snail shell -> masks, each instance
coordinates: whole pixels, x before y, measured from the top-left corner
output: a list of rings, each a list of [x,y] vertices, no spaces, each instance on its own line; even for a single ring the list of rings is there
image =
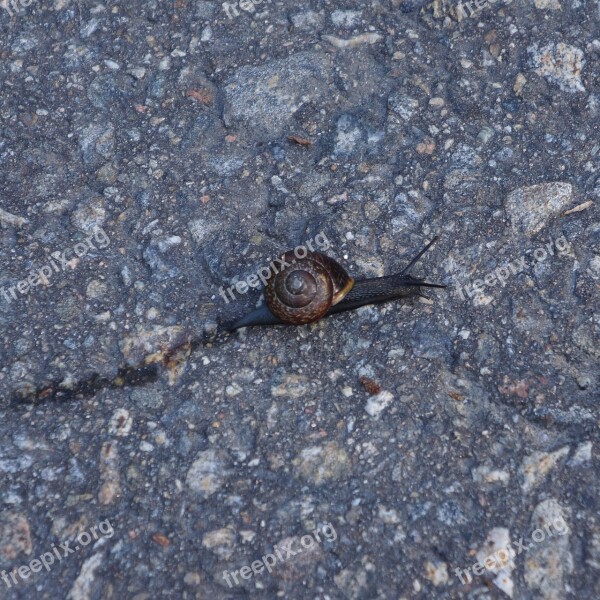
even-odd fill
[[[282,257],[283,268],[278,271],[272,268],[266,282],[265,291],[265,301],[271,312],[283,322],[298,325],[314,322],[323,317],[331,307],[341,301],[352,288],[355,282],[337,262],[323,254],[316,252],[307,252],[306,256],[299,258],[294,251],[288,251]]]

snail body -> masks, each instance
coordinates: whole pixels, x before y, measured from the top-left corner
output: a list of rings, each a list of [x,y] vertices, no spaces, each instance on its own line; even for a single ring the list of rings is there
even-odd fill
[[[242,327],[261,325],[275,325],[279,324],[296,325],[311,323],[328,316],[368,305],[416,295],[420,295],[420,288],[445,288],[445,285],[430,283],[409,274],[410,270],[437,239],[436,237],[420,251],[399,274],[370,279],[354,280],[339,263],[326,255],[316,252],[308,252],[304,257],[297,257],[294,251],[288,251],[282,257],[281,263],[285,266],[277,272],[272,270],[267,279],[264,292],[265,305],[251,312],[228,327],[231,332]]]

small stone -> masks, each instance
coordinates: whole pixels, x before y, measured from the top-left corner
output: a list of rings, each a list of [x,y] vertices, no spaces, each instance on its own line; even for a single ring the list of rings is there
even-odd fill
[[[219,490],[224,484],[229,472],[227,468],[227,454],[223,451],[211,449],[199,452],[195,460],[188,471],[186,478],[186,483],[190,489],[198,494],[205,499]]]
[[[104,200],[101,196],[96,196],[80,203],[71,216],[71,222],[73,226],[85,232],[90,233],[103,225],[106,219],[106,211],[104,207]]]
[[[103,482],[98,495],[98,499],[101,505],[107,505],[113,503],[121,493],[120,480],[120,476],[118,466],[118,446],[116,441],[103,443],[100,454],[100,478]]]
[[[419,106],[418,100],[399,93],[395,93],[388,96],[388,101],[387,101],[389,110],[396,114],[405,121],[409,121],[414,116],[418,110]]]
[[[235,548],[236,534],[233,526],[228,526],[223,528],[222,528],[205,533],[202,538],[202,545],[224,560],[228,560],[233,554]]]
[[[491,484],[499,482],[503,484],[507,484],[510,477],[509,472],[504,470],[492,469],[487,466],[481,466],[472,470],[473,481],[480,484]]]
[[[540,503],[535,509],[531,519],[532,537],[535,543],[531,544],[524,566],[524,579],[530,589],[535,592],[534,597],[544,600],[565,600],[569,595],[566,589],[566,578],[573,570],[573,558],[569,548],[569,528],[566,522],[565,513],[559,502],[552,497]],[[537,536],[541,541],[536,540],[536,531],[540,532]]]
[[[573,93],[586,91],[580,79],[585,62],[583,52],[578,48],[560,42],[556,44],[551,43],[539,49],[537,45],[529,47],[528,51],[531,55],[531,63],[538,75],[545,77],[550,81],[559,85],[561,90]]]
[[[342,202],[346,202],[348,199],[347,191],[344,191],[344,192],[334,195],[329,198],[325,201],[329,204],[337,204]]]
[[[574,454],[567,464],[570,466],[577,466],[592,460],[592,442],[588,441],[578,445],[575,450]]]
[[[513,90],[516,94],[520,96],[524,86],[527,82],[526,78],[522,73],[518,73],[515,79],[514,85],[513,86]]]
[[[349,114],[343,114],[338,119],[336,123],[336,130],[334,148],[334,155],[344,157],[350,156],[359,148],[365,137],[363,132],[359,124],[354,116]]]
[[[591,376],[586,373],[578,373],[576,377],[576,381],[579,388],[583,390],[588,389],[592,384],[592,380]],[[599,268],[600,266],[600,259],[599,262]],[[600,268],[599,271],[600,273]]]
[[[592,206],[593,206],[593,201],[589,200],[587,201],[582,203],[570,209],[563,212],[564,217],[565,216],[574,213],[583,211]]]
[[[484,126],[480,131],[477,138],[480,143],[482,144],[486,144],[492,137],[494,133],[493,129],[487,126]]]
[[[146,73],[146,69],[143,67],[136,67],[128,70],[127,73],[128,73],[134,77],[134,78],[139,80],[144,78]]]
[[[346,28],[350,28],[354,27],[359,24],[362,16],[362,11],[350,10],[339,10],[339,9],[332,12],[331,17],[333,24],[339,27]]]
[[[86,296],[91,299],[101,299],[106,293],[108,288],[105,282],[98,280],[92,280],[88,285],[86,289]]]
[[[86,164],[94,164],[99,162],[103,159],[110,159],[114,152],[114,148],[115,140],[114,135],[115,131],[114,126],[110,123],[98,124],[92,123],[82,131],[79,140],[79,144],[83,159]]]
[[[383,391],[378,394],[370,398],[367,402],[365,407],[365,411],[371,416],[376,418],[390,405],[393,400],[393,395],[388,391]]]
[[[486,540],[477,553],[476,558],[487,570],[495,575],[493,582],[498,588],[512,598],[513,594],[514,584],[511,574],[515,567],[512,555],[510,541],[510,534],[507,528],[498,527],[489,531]]]
[[[322,26],[323,18],[319,13],[310,10],[305,12],[295,14],[291,16],[292,25],[297,29],[306,31],[318,29]]]
[[[378,517],[383,523],[390,524],[397,524],[401,521],[400,517],[395,509],[389,509],[384,506],[380,505],[378,507]]]
[[[322,547],[315,537],[309,535],[304,536],[292,536],[284,538],[273,547],[273,553],[285,553],[285,549],[290,547],[297,548],[302,548],[302,552],[297,554],[293,560],[282,562],[278,565],[278,576],[285,581],[299,581],[304,579],[310,571],[314,569],[315,565],[323,559],[323,554]],[[306,540],[305,542],[306,546],[302,546],[302,540]],[[311,539],[312,543],[308,544]]]
[[[281,382],[277,385],[271,387],[271,394],[275,397],[280,397],[299,398],[305,395],[309,389],[309,381],[306,376],[292,374],[283,376]]]
[[[224,86],[225,102],[223,113],[225,125],[238,127],[248,124],[252,129],[268,138],[279,137],[285,130],[289,130],[295,114],[304,106],[312,104],[319,106],[321,99],[327,97],[329,88],[327,83],[331,76],[330,65],[324,56],[316,52],[302,52],[259,66],[242,66],[226,81]]]
[[[320,446],[316,446],[305,448],[293,462],[296,470],[296,475],[316,485],[321,485],[325,483],[343,478],[347,474],[350,469],[351,465],[350,459],[344,449],[339,447],[337,443],[332,441]]]
[[[83,562],[81,569],[70,590],[68,596],[68,600],[90,600],[92,597],[92,589],[96,580],[95,571],[102,565],[104,552],[98,552]]]
[[[206,42],[211,40],[213,36],[213,30],[211,26],[207,25],[202,29],[201,34],[200,40],[203,42]]]
[[[193,586],[197,586],[201,584],[202,579],[200,574],[196,572],[187,572],[185,576],[184,577],[184,582],[186,585]]]
[[[448,581],[447,563],[440,561],[431,562],[426,560],[424,577],[433,583],[435,587],[446,584]]]
[[[19,513],[7,511],[0,512],[0,558],[2,562],[13,562],[20,554],[30,555],[32,551],[32,544],[29,524],[25,516]]]
[[[162,534],[157,532],[152,535],[152,541],[164,548],[170,546],[170,541],[166,536]]]
[[[542,10],[548,9],[549,10],[561,10],[561,6],[559,0],[534,0],[534,4],[537,9]]]
[[[174,326],[166,327],[157,325],[148,328],[138,327],[136,332],[129,336],[124,337],[120,344],[122,354],[130,366],[140,365],[145,359],[147,364],[154,362],[158,362],[168,354],[170,349],[182,346],[187,340],[187,335],[181,326]]]
[[[109,432],[111,435],[115,435],[119,437],[124,437],[129,435],[132,426],[133,420],[128,410],[123,408],[119,408],[112,415],[109,427]]]
[[[381,391],[381,386],[374,380],[363,375],[359,377],[359,381],[364,388],[368,393],[372,395],[378,395]]]
[[[357,35],[348,39],[344,39],[329,35],[322,36],[323,40],[328,42],[335,47],[340,48],[352,48],[364,44],[373,44],[382,40],[383,36],[378,33],[371,32]]]
[[[572,201],[573,191],[571,184],[560,182],[552,182],[516,189],[509,193],[504,204],[514,230],[521,231],[528,236],[532,236],[545,227],[549,219],[564,210]]]
[[[241,538],[243,543],[251,543],[256,537],[256,532],[252,530],[240,530],[240,536]]]
[[[336,585],[340,590],[345,598],[349,600],[359,600],[364,598],[375,597],[369,593],[370,587],[370,575],[364,567],[361,566],[357,568],[348,568],[341,571],[334,576],[334,581]]]
[[[520,469],[520,474],[523,480],[522,488],[525,493],[529,493],[534,488],[538,486],[561,458],[569,454],[569,447],[565,446],[554,452],[549,453],[545,452],[536,452],[525,458]]]
[[[0,209],[0,224],[12,226],[17,227],[21,227],[29,222],[28,220],[22,217],[13,214],[8,212],[1,208]]]
[[[434,152],[435,148],[435,142],[430,138],[426,138],[424,141],[417,144],[416,149],[417,153],[422,154],[430,155]]]
[[[109,162],[100,167],[96,173],[96,178],[98,182],[104,185],[108,186],[112,185],[116,182],[118,174],[118,170],[114,164]]]
[[[233,383],[233,384],[226,386],[225,391],[226,396],[229,397],[234,397],[242,393],[243,389],[237,383]]]

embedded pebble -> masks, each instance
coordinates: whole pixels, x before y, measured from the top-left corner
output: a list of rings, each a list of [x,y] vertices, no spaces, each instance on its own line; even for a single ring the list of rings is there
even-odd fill
[[[284,375],[281,379],[281,383],[278,384],[271,387],[271,395],[275,397],[279,397],[300,398],[307,394],[309,387],[309,379],[303,375],[289,374],[291,375]]]
[[[207,532],[202,537],[202,545],[224,560],[229,560],[233,554],[236,540],[236,533],[233,526],[228,526]]]
[[[578,466],[592,460],[592,448],[593,444],[591,441],[587,441],[580,444],[575,448],[573,455],[568,462],[568,466]]]
[[[301,52],[263,66],[241,66],[224,85],[225,103],[223,118],[227,125],[248,123],[256,133],[260,131],[268,138],[280,135],[289,125],[295,113],[304,105],[311,102],[318,103],[327,93],[327,81],[329,77],[329,65],[322,55],[316,52]]]
[[[66,600],[92,600],[92,596],[93,586],[96,580],[96,572],[103,563],[103,552],[98,552],[93,555],[84,561],[78,575],[71,588]]]
[[[337,48],[352,48],[364,44],[373,44],[378,42],[384,38],[380,33],[373,33],[371,32],[357,35],[348,39],[344,39],[330,35],[325,35],[321,38]]]
[[[481,466],[472,470],[473,481],[480,484],[487,484],[500,483],[505,484],[509,483],[510,475],[508,471],[499,469],[493,469],[487,466]]]
[[[1,208],[0,209],[0,224],[18,227],[22,227],[28,223],[28,221],[26,218],[15,215]]]
[[[321,26],[324,19],[323,18],[322,14],[310,10],[301,13],[297,13],[291,16],[291,21],[294,27],[300,30],[307,31],[313,30]]]
[[[537,9],[542,10],[561,10],[561,6],[559,0],[534,0],[534,3]]]
[[[10,511],[3,511],[0,515],[0,557],[1,561],[13,563],[19,556],[29,556],[32,552],[32,544],[30,526],[26,516],[23,514]]]
[[[359,24],[361,17],[362,12],[354,10],[343,10],[337,9],[331,13],[331,19],[334,25],[345,28],[351,28]]]
[[[524,578],[527,585],[541,600],[563,600],[568,597],[565,585],[567,577],[573,570],[573,557],[570,550],[570,530],[565,509],[561,505],[557,499],[549,498],[537,505],[531,519],[532,536],[536,536],[535,532],[540,531],[537,535],[541,540],[532,544],[524,564]]]
[[[537,74],[546,77],[551,82],[558,84],[561,90],[573,93],[585,91],[581,78],[585,61],[583,52],[576,47],[561,42],[549,44],[540,48],[536,45],[529,47],[530,61]]]
[[[345,450],[339,447],[338,443],[332,441],[320,446],[314,446],[303,449],[299,455],[293,462],[297,476],[315,485],[322,485],[328,482],[339,480],[347,474],[351,466],[351,462]]]
[[[509,193],[504,204],[513,228],[517,232],[521,231],[526,235],[531,236],[542,230],[553,216],[557,215],[571,203],[573,195],[573,189],[571,184],[562,182],[552,182],[516,189]]]
[[[485,542],[478,551],[476,555],[477,560],[491,573],[495,575],[492,583],[507,595],[512,598],[514,589],[514,582],[512,578],[512,572],[515,568],[515,564],[513,560],[510,533],[507,528],[497,527],[489,531]]]
[[[228,461],[227,455],[224,451],[211,449],[199,452],[187,473],[186,479],[186,483],[190,489],[201,497],[205,499],[209,497],[220,489],[224,484],[229,472],[227,468]]]
[[[133,421],[132,417],[127,409],[121,408],[114,412],[111,418],[109,429],[109,433],[110,433],[119,437],[126,437],[130,433]]]
[[[388,391],[382,391],[376,395],[370,397],[367,402],[365,406],[365,411],[371,416],[377,418],[392,402],[394,398],[392,393]]]
[[[448,578],[447,563],[440,561],[427,561],[425,564],[425,570],[424,577],[433,583],[436,587],[447,584],[449,577]]]
[[[113,504],[121,492],[118,446],[116,441],[103,443],[100,454],[100,477],[102,484],[98,495],[98,499],[101,505]]]
[[[72,214],[71,219],[72,224],[79,229],[87,233],[92,233],[95,229],[99,228],[105,223],[107,214],[104,205],[104,198],[96,196],[80,203]]]
[[[529,493],[543,481],[549,473],[557,464],[560,459],[569,454],[569,447],[565,446],[553,452],[535,452],[525,458],[520,468],[520,475],[522,479],[522,488],[525,493]]]
[[[347,599],[352,600],[358,600],[369,597],[369,592],[370,582],[369,573],[365,567],[361,566],[356,568],[345,568],[338,572],[334,577],[334,581],[336,585]]]

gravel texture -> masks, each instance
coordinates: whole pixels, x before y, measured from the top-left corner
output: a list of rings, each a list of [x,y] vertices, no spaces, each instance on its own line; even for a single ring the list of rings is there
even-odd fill
[[[74,600],[176,598],[407,599],[502,598],[556,600],[600,598],[600,484],[598,477],[600,353],[600,12],[598,2],[554,0],[454,4],[445,0],[386,0],[343,2],[141,0],[106,4],[67,0],[3,0],[0,14],[0,598]],[[373,277],[396,272],[435,235],[441,236],[414,273],[449,286],[421,298],[361,309],[302,327],[249,328],[227,335],[222,324],[258,306],[259,290],[226,295],[286,250],[316,239],[356,277]]]

